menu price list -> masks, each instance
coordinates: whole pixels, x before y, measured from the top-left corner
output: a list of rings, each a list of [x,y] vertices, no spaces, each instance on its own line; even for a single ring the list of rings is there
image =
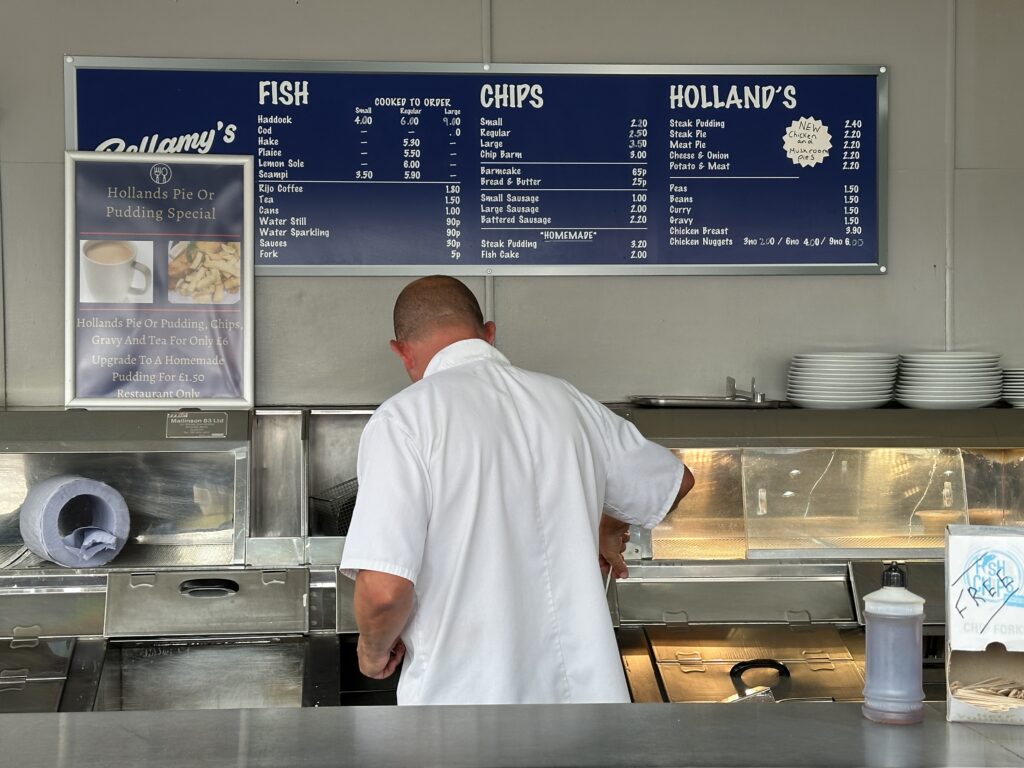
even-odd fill
[[[501,263],[524,261],[543,263],[564,250],[563,259],[592,259],[595,250],[577,246],[606,246],[625,233],[628,259],[647,260],[647,232],[649,225],[647,162],[649,136],[646,117],[624,119],[618,141],[605,139],[583,156],[570,144],[553,156],[548,145],[536,146],[536,113],[523,110],[544,108],[542,86],[483,85],[480,100],[494,109],[466,124],[465,111],[452,98],[427,95],[376,96],[352,105],[339,135],[345,160],[331,163],[339,172],[336,177],[284,181],[304,166],[298,143],[290,156],[286,133],[301,120],[318,121],[323,117],[305,101],[308,112],[284,115],[259,113],[258,188],[258,263],[289,263],[308,238],[331,239],[332,227],[315,223],[354,221],[336,240],[354,263],[368,263],[385,248],[390,261],[413,263],[437,261],[440,253],[448,262]],[[315,220],[308,212],[319,206],[305,195],[309,189],[316,198],[330,197],[333,203]],[[309,83],[295,88],[308,95]],[[604,258],[619,261],[612,253]]]
[[[335,111],[336,103],[321,109],[309,99],[310,85],[305,81],[295,85],[296,107],[303,107],[290,114],[274,114],[274,99],[256,116],[259,146],[257,152],[257,257],[260,263],[307,263],[348,261],[369,263],[384,249],[395,259],[397,248],[408,259],[425,261],[436,257],[436,249],[443,248],[448,259],[461,259],[464,247],[462,183],[458,149],[462,132],[462,110],[452,106],[451,98],[424,96],[352,96],[351,102]],[[306,172],[307,162],[301,155],[313,126],[328,121],[339,145],[338,151],[318,161],[315,171]],[[421,246],[425,237],[431,251],[427,252]]]
[[[875,264],[878,260],[877,87],[876,76],[493,75],[346,73],[230,73],[234,99],[234,152],[251,149],[256,158],[258,265],[562,265]]]

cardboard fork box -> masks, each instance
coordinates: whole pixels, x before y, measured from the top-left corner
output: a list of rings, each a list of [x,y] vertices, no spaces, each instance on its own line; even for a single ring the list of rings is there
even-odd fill
[[[1024,684],[1024,529],[989,526],[948,526],[946,532],[946,648],[947,720],[952,721],[1024,724],[1024,706],[1011,708],[1004,712],[996,712],[956,699],[949,687],[953,681],[968,685],[993,677],[1007,678]]]

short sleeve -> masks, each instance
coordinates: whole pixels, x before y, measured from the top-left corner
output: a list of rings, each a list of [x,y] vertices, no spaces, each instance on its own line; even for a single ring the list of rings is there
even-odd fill
[[[606,421],[605,428],[608,452],[607,474],[604,505],[608,514],[624,522],[652,529],[668,514],[680,488],[685,470],[684,463],[669,450],[644,438],[634,425],[602,407]]]
[[[424,463],[410,435],[392,419],[378,412],[367,425],[360,440],[357,469],[359,487],[356,504],[341,560],[341,569],[346,576],[354,578],[359,570],[373,570],[405,578],[415,583],[420,571],[430,512],[430,490]]]

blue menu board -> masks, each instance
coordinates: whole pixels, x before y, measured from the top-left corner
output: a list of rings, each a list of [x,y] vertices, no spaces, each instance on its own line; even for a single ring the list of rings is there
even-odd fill
[[[69,148],[114,152],[225,153],[255,156],[256,272],[264,274],[396,273],[531,274],[885,272],[885,126],[887,91],[885,67],[695,68],[394,65],[107,59],[76,59],[67,66]]]
[[[69,152],[67,158],[67,405],[99,408],[250,407],[252,403],[252,307],[251,210],[252,160],[211,155],[203,157]]]

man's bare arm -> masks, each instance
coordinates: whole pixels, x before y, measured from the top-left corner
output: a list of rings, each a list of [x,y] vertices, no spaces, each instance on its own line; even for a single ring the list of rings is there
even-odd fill
[[[599,560],[604,574],[610,568],[615,578],[626,578],[629,574],[623,555],[628,537],[629,524],[612,517],[606,514],[602,514],[599,529]],[[694,486],[695,480],[689,469],[684,466],[684,474],[676,497],[670,509],[674,509]]]
[[[360,632],[357,648],[361,672],[368,677],[381,679],[391,676],[404,656],[405,647],[400,637],[412,610],[414,594],[413,582],[398,576],[371,570],[360,570],[355,581],[354,608],[356,622]]]

